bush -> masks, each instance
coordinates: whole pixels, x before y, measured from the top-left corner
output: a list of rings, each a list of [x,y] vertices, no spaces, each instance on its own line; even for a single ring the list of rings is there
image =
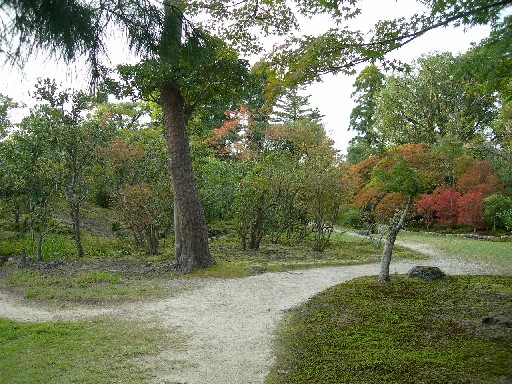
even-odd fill
[[[354,228],[358,228],[362,226],[363,220],[362,216],[359,210],[354,208],[349,208],[342,211],[340,215],[339,224],[343,226],[353,227]]]

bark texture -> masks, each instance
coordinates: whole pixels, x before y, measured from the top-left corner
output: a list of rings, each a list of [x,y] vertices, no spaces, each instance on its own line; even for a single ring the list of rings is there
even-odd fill
[[[167,166],[169,171],[174,194],[177,223],[178,229],[177,233],[179,237],[176,241],[179,245],[178,252],[175,256],[174,268],[179,273],[188,273],[199,267],[207,267],[215,263],[211,256],[208,245],[208,235],[202,206],[197,191],[192,167],[192,163],[184,113],[184,102],[179,88],[171,81],[162,83],[161,94],[161,99],[164,121],[165,135],[167,143],[169,160]]]
[[[386,237],[384,249],[382,257],[381,256],[380,270],[378,278],[379,283],[383,284],[389,281],[389,270],[394,244],[396,240],[397,236],[399,232],[403,227],[407,216],[409,211],[412,204],[412,196],[410,196],[397,224],[392,222],[389,227],[389,231]]]

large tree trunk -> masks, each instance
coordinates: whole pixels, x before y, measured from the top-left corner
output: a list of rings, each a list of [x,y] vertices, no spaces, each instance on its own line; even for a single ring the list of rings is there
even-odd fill
[[[174,235],[175,245],[174,249],[175,251],[175,255],[180,255],[181,253],[181,238],[179,222],[178,210],[177,209],[176,200],[175,197],[173,201],[174,205],[173,209],[174,227]]]
[[[208,246],[208,235],[202,206],[198,195],[193,172],[188,138],[184,113],[184,102],[179,88],[171,81],[162,83],[161,99],[164,121],[165,135],[167,143],[169,159],[168,164],[174,194],[177,219],[175,225],[179,225],[179,239],[175,239],[180,243],[179,254],[175,255],[174,269],[179,273],[188,273],[199,267],[207,267],[215,263],[210,254]]]
[[[403,227],[408,213],[412,204],[412,196],[409,196],[408,201],[404,210],[402,213],[398,223],[391,223],[389,227],[389,232],[386,238],[385,243],[383,254],[381,258],[380,269],[378,279],[379,283],[386,283],[389,279],[389,270],[392,254],[393,249],[396,238],[399,232]]]

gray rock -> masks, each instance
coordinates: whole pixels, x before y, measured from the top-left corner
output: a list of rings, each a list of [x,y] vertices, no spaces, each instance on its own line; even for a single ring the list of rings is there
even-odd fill
[[[431,266],[415,266],[408,272],[407,276],[410,278],[420,278],[428,281],[432,281],[440,279],[445,277],[446,275],[440,268]]]
[[[497,325],[508,328],[512,328],[512,321],[509,319],[503,316],[489,316],[482,319],[482,323],[486,325]]]

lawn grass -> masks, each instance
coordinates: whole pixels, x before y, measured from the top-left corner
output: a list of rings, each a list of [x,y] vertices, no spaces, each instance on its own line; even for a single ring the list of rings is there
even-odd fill
[[[125,277],[118,273],[105,271],[100,269],[58,271],[48,271],[33,269],[20,269],[9,272],[5,278],[5,286],[19,296],[29,299],[43,301],[47,304],[57,304],[62,307],[78,304],[113,304],[123,302],[157,298],[169,293],[165,288],[161,280],[164,276],[154,277],[146,279],[134,276]]]
[[[462,237],[435,235],[418,234],[410,233],[401,233],[398,238],[409,242],[415,242],[429,244],[438,249],[448,254],[469,262],[477,260],[501,272],[499,273],[512,274],[512,239],[501,240],[493,241]]]
[[[339,233],[334,233],[331,237],[331,243],[325,251],[321,252],[312,251],[312,244],[308,241],[298,244],[290,245],[262,243],[259,250],[242,249],[238,238],[234,236],[225,236],[211,242],[210,247],[212,255],[216,261],[215,265],[206,269],[200,269],[191,274],[191,276],[239,277],[270,271],[278,271],[304,269],[320,267],[349,265],[369,263],[375,263],[379,261],[383,248],[374,248],[369,240],[363,238],[346,235]],[[425,257],[414,251],[401,247],[396,247],[394,254],[395,259],[405,258],[420,260]]]
[[[282,324],[276,344],[277,358],[265,384],[304,383],[313,384],[350,383],[505,383],[512,379],[512,276],[461,276],[447,278],[434,282],[396,277],[387,285],[378,285],[375,277],[361,278],[330,288],[292,311]]]
[[[161,329],[141,326],[135,323],[106,320],[95,320],[87,322],[64,322],[22,323],[0,318],[0,382],[16,384],[44,384],[78,383],[82,384],[149,383],[152,373],[138,363],[143,357],[157,353],[165,344],[170,344],[171,337]],[[173,342],[177,347],[181,344],[177,338]]]

